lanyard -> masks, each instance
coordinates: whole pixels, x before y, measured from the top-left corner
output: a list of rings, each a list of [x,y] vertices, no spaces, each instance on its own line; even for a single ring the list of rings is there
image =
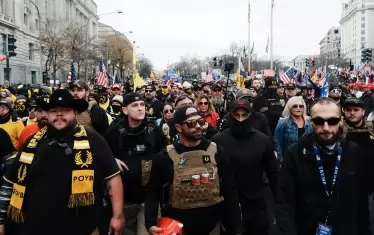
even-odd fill
[[[313,146],[315,156],[316,156],[317,165],[320,175],[321,180],[326,194],[330,199],[332,195],[335,187],[337,178],[339,171],[341,161],[342,153],[342,147],[339,147],[338,152],[338,154],[335,165],[333,178],[330,192],[328,192],[328,190],[325,173],[324,171],[319,149],[315,146]]]

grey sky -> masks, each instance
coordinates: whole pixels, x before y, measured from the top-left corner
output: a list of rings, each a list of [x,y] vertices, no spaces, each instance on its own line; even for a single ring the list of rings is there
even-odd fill
[[[134,34],[129,35],[130,40],[135,40],[139,48],[137,52],[151,59],[157,69],[165,69],[169,61],[171,63],[178,61],[181,56],[190,55],[197,55],[201,58],[227,52],[231,42],[247,43],[247,18],[248,0],[190,0],[186,1],[176,0],[95,0],[98,5],[98,14],[116,11],[117,9],[124,10],[122,14],[101,16],[101,22],[110,25],[120,32],[133,30]],[[319,43],[330,27],[338,26],[341,12],[342,0],[275,0],[274,19],[274,55],[290,58],[300,54],[319,54]],[[255,52],[260,56],[266,56],[265,50],[268,36],[270,32],[270,8],[271,0],[251,0],[251,39],[255,44]]]

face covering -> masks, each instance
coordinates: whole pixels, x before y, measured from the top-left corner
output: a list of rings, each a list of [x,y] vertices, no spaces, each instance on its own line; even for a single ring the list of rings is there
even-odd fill
[[[2,124],[7,123],[10,119],[10,114],[8,113],[3,116],[0,116],[0,124]]]
[[[122,107],[117,105],[113,105],[112,108],[114,113],[119,113],[121,111]]]
[[[168,93],[168,89],[166,88],[162,88],[162,94],[165,95]]]
[[[236,119],[230,113],[228,120],[229,127],[232,134],[238,136],[246,134],[250,128],[250,119],[248,118],[242,121],[241,122]]]

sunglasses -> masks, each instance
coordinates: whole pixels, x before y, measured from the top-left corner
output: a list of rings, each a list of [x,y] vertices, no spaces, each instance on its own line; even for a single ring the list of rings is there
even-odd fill
[[[175,111],[172,109],[166,109],[168,110],[164,110],[165,115],[167,113],[173,113]]]
[[[214,89],[213,92],[221,92],[223,90],[221,89]]]
[[[150,93],[154,91],[152,90],[145,90],[146,93]]]
[[[297,108],[302,109],[304,108],[304,105],[293,105],[292,108],[297,109]]]
[[[188,128],[195,128],[197,126],[197,122],[201,127],[203,126],[207,123],[206,122],[205,118],[198,118],[200,119],[189,120],[182,123],[182,124],[186,124]]]
[[[342,92],[342,90],[340,89],[334,89],[329,92],[333,93],[337,93],[338,94]]]
[[[209,104],[209,102],[199,102],[199,105],[204,105],[204,106]]]
[[[316,117],[311,119],[314,124],[320,126],[324,125],[327,121],[327,123],[329,126],[333,126],[339,124],[339,122],[342,120],[339,118],[335,117],[324,119],[320,117]]]

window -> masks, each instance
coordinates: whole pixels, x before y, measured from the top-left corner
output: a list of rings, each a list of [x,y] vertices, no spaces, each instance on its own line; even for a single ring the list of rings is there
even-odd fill
[[[29,44],[29,60],[33,60],[34,58],[34,44],[30,43]]]
[[[36,71],[31,71],[32,83],[32,84],[36,84]]]
[[[39,30],[39,19],[35,19],[36,30]]]
[[[336,34],[339,34],[339,30],[334,30],[335,35]]]
[[[365,41],[365,37],[361,37],[361,41]]]
[[[28,18],[27,13],[24,13],[24,24],[27,25],[28,25]]]
[[[365,23],[362,23],[361,26],[363,28],[365,28]]]
[[[363,16],[362,18],[361,16],[361,21],[365,21],[365,16]]]
[[[361,34],[364,35],[365,34],[365,30],[361,30]]]

